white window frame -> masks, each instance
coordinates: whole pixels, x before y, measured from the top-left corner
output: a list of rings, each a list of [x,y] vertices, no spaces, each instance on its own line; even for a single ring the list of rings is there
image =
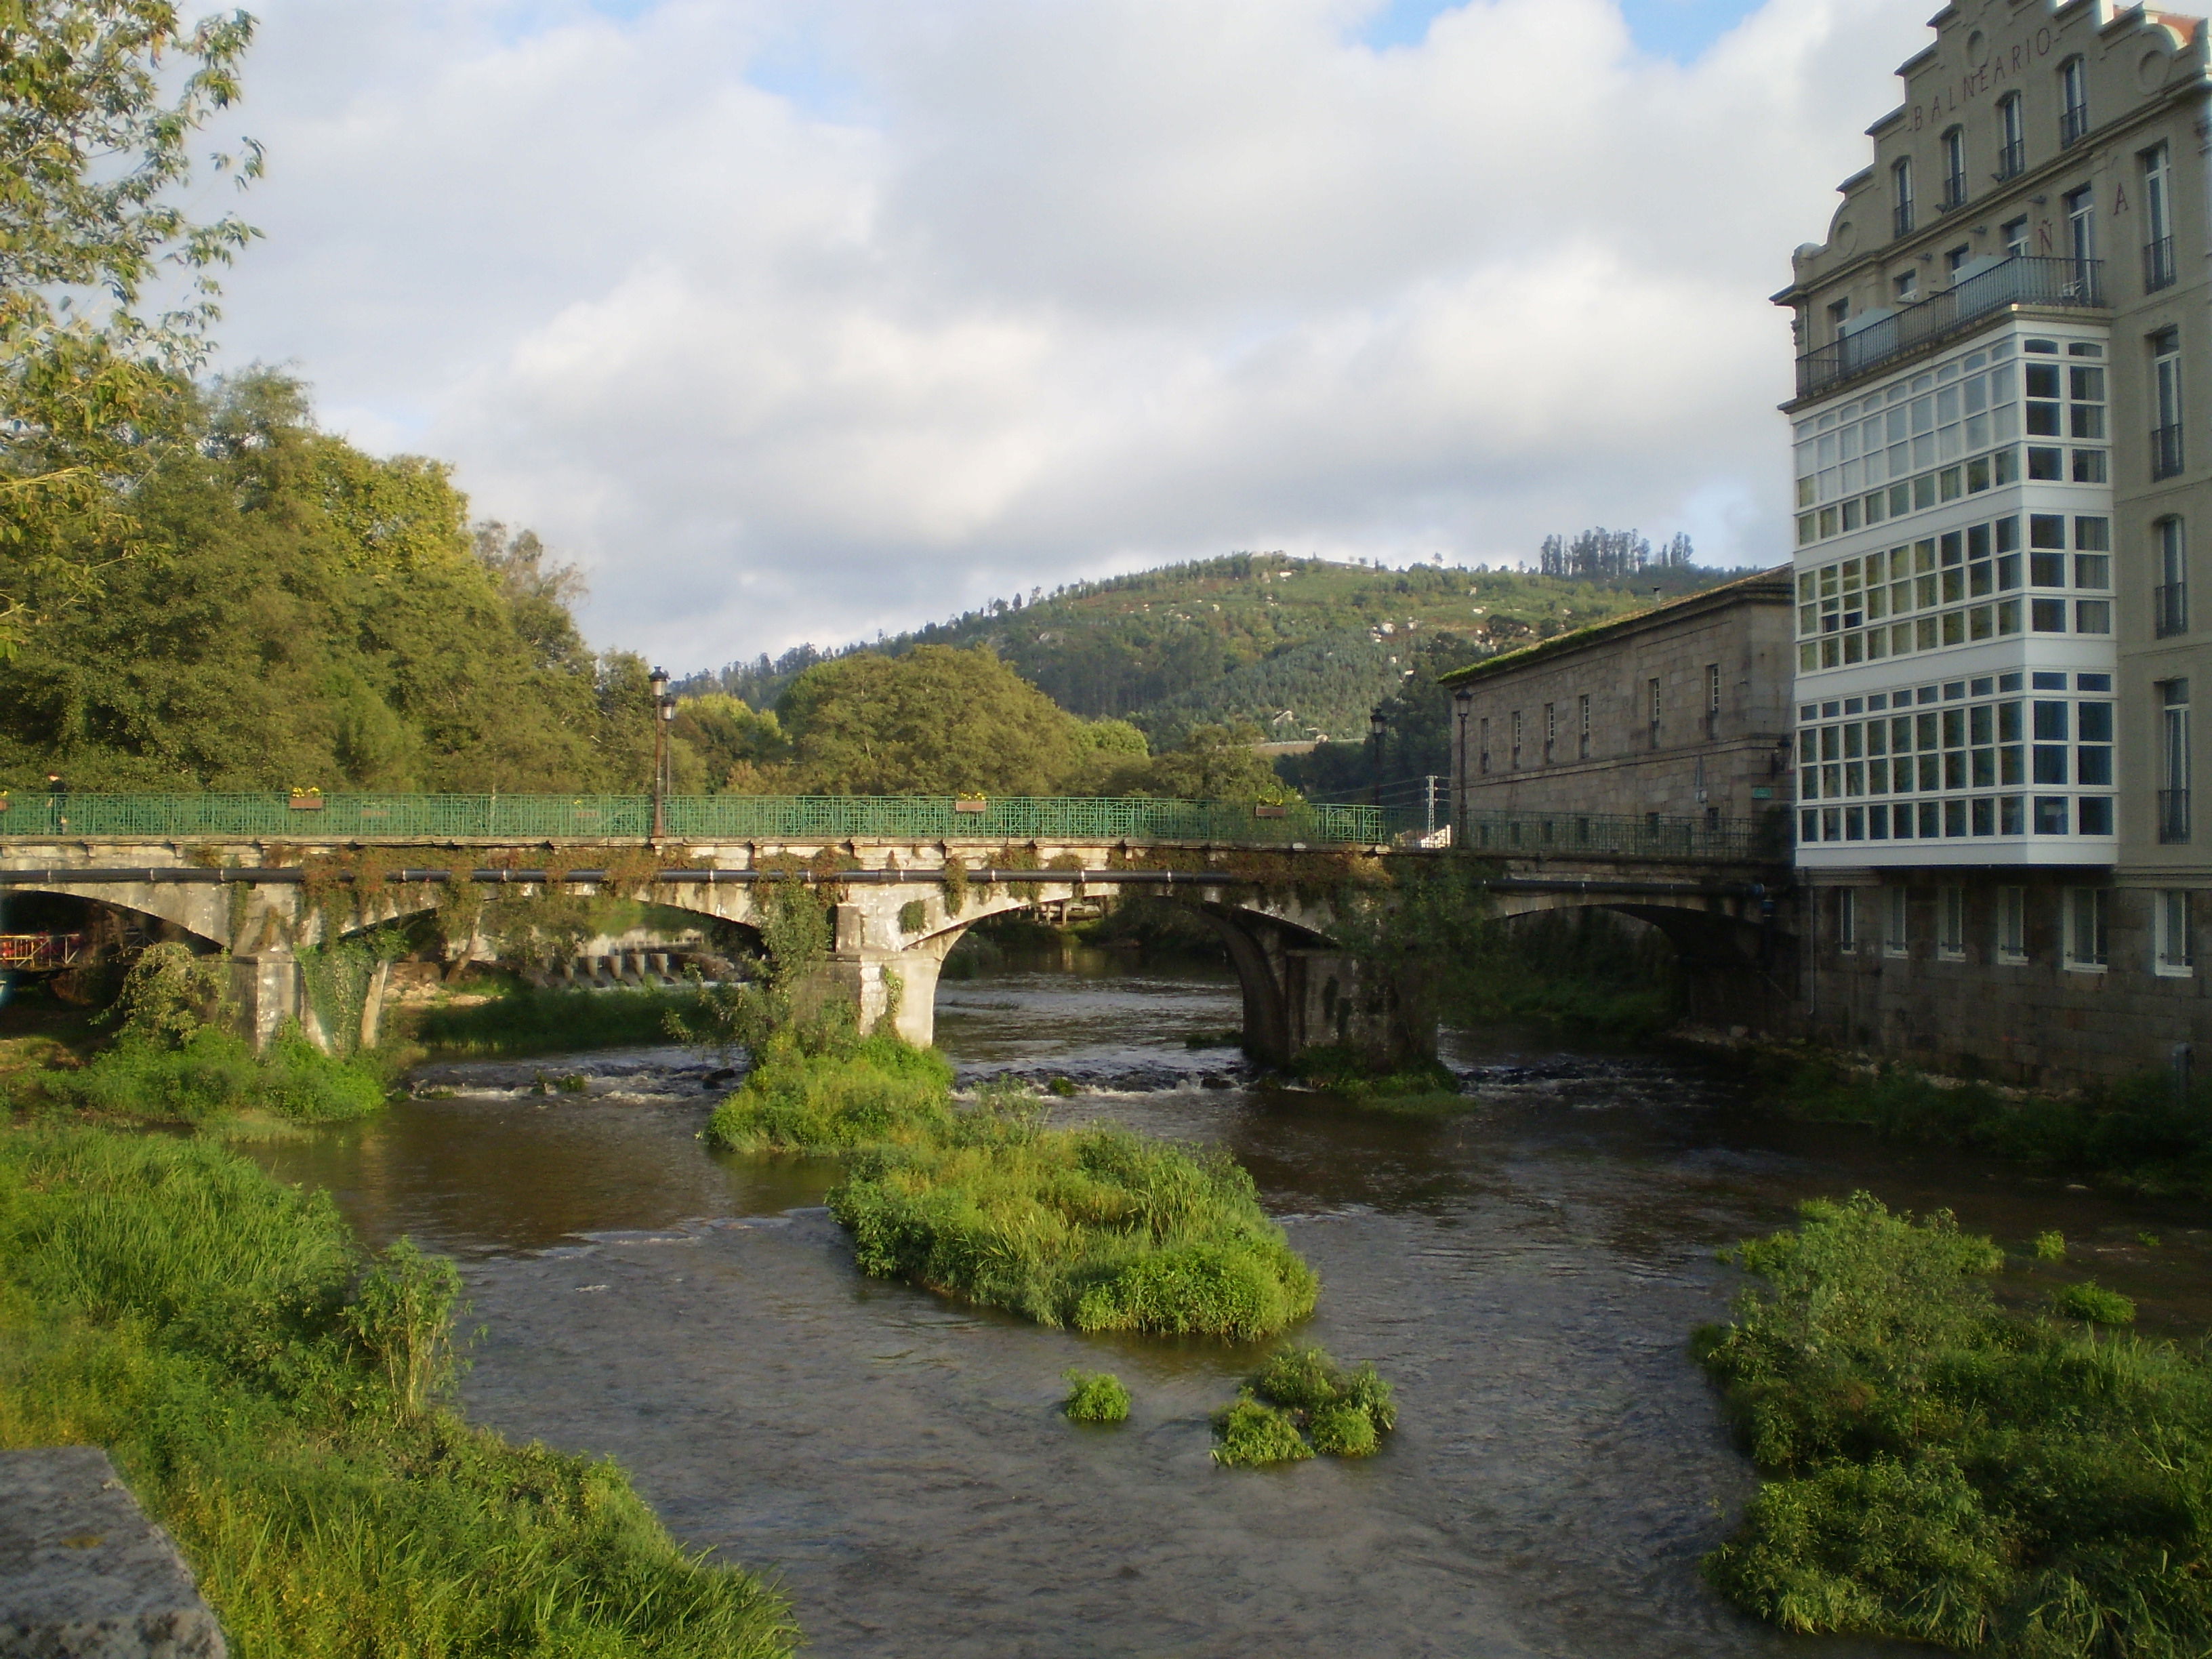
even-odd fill
[[[2003,965],[2025,965],[2030,959],[2027,945],[2027,890],[2024,886],[2010,885],[1999,888],[1996,914],[1995,960]]]
[[[1883,888],[1882,951],[1886,957],[1905,958],[1910,957],[1910,890],[1905,885],[1895,884]]]
[[[2103,974],[2109,970],[2109,889],[2081,886],[2063,889],[2063,966],[2068,972]]]
[[[2153,894],[2154,972],[2161,977],[2186,978],[2195,976],[2193,893],[2185,890],[2156,890]]]
[[[1858,950],[1857,892],[1855,888],[1838,888],[1836,911],[1837,932],[1837,948],[1840,954],[1856,954]]]

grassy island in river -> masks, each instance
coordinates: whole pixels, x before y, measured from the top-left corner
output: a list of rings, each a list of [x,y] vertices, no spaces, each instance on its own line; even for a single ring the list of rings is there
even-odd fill
[[[1042,1324],[1252,1339],[1280,1331],[1312,1311],[1319,1279],[1260,1207],[1249,1175],[1224,1153],[1198,1153],[1103,1124],[1063,1130],[1043,1127],[1029,1097],[989,1094],[966,1108],[951,1101],[950,1067],[884,1034],[860,1039],[831,1028],[786,1028],[763,1046],[757,1068],[714,1115],[708,1134],[720,1145],[751,1151],[838,1152],[848,1159],[848,1177],[830,1194],[831,1211],[851,1232],[861,1269],[1015,1311]]]
[[[1918,1222],[1863,1195],[1804,1206],[1799,1227],[1740,1246],[1732,1255],[1759,1280],[1735,1304],[1734,1322],[1699,1332],[1696,1347],[1765,1480],[1735,1535],[1706,1560],[1708,1577],[1732,1601],[1791,1631],[1899,1638],[2013,1659],[2163,1658],[2212,1652],[2212,1369],[2203,1349],[2106,1334],[2080,1318],[2021,1316],[1998,1310],[1985,1279],[2003,1262],[1990,1240],[1960,1232],[1943,1213]],[[2086,1308],[2092,1319],[2119,1316],[2124,1297]]]

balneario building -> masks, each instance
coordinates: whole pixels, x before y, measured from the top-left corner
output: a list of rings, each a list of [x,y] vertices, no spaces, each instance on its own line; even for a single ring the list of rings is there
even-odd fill
[[[2090,0],[1970,0],[1936,16],[1936,40],[1902,67],[1905,102],[1873,125],[1874,164],[1846,181],[1826,244],[1798,248],[1788,289],[1799,350],[1793,422],[1797,863],[1810,891],[1805,994],[1814,1030],[1836,1041],[1943,1062],[1975,1058],[2022,1080],[2107,1076],[2174,1062],[2177,1045],[2212,1043],[2197,939],[2212,886],[2212,814],[2192,811],[2193,698],[2212,697],[2212,591],[2192,601],[2191,565],[2212,548],[2212,88],[2203,21]]]

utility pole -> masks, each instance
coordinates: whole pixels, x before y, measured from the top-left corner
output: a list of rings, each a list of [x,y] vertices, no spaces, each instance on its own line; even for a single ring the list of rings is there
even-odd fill
[[[665,808],[667,727],[674,709],[674,699],[666,694],[670,678],[665,669],[655,665],[649,677],[653,707],[654,738],[651,838],[655,843],[665,838]]]

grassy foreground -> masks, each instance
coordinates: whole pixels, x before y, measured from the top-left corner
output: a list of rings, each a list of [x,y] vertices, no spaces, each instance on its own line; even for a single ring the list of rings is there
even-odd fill
[[[614,1466],[502,1441],[440,1407],[458,1279],[450,1264],[401,1245],[365,1263],[327,1196],[283,1188],[250,1162],[211,1143],[78,1128],[0,1132],[0,1448],[92,1442],[107,1446],[137,1495],[190,1558],[240,1659],[462,1659],[465,1656],[768,1656],[788,1653],[794,1632],[782,1598],[743,1571],[706,1565],[676,1546]]]
[[[850,1231],[861,1270],[1007,1309],[1046,1325],[1250,1339],[1273,1334],[1309,1315],[1318,1294],[1318,1279],[1261,1208],[1249,1175],[1225,1154],[1199,1154],[1104,1125],[1057,1131],[1042,1127],[1027,1101],[992,1097],[956,1110],[945,1061],[881,1034],[864,1038],[787,1029],[769,1042],[744,1085],[714,1114],[708,1139],[735,1149],[842,1153],[848,1176],[829,1196],[833,1214]]]
[[[2002,1260],[1989,1240],[1958,1231],[1946,1213],[1916,1222],[1863,1195],[1804,1206],[1799,1227],[1739,1246],[1733,1256],[1762,1281],[1739,1298],[1732,1323],[1699,1332],[1696,1347],[1765,1480],[1735,1536],[1705,1561],[1709,1577],[1733,1601],[1792,1631],[1897,1637],[2017,1659],[2166,1658],[2212,1651],[2212,1370],[2203,1350],[2106,1334],[2070,1319],[2027,1319],[1998,1311],[1984,1279]]]

